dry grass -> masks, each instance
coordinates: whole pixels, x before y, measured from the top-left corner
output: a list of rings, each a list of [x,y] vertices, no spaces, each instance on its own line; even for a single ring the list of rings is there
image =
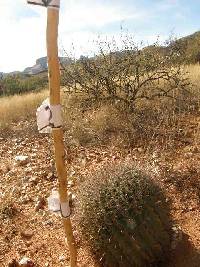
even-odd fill
[[[48,93],[46,89],[43,91],[34,93],[34,92],[26,94],[21,95],[17,95],[6,97],[0,98],[0,108],[1,106],[0,113],[0,128],[10,127],[9,126],[9,124],[15,122],[19,122],[19,121],[28,119],[33,117],[35,114],[37,106],[46,98]]]
[[[200,65],[198,64],[194,64],[196,65],[188,65],[186,68],[190,75],[190,79],[194,82],[198,83],[200,80]]]
[[[91,106],[87,106],[84,95],[78,93],[74,94],[63,93],[62,100],[64,107],[65,129],[67,133],[76,144],[83,145],[89,145],[106,144],[110,143],[125,146],[145,145],[148,148],[152,141],[158,139],[162,144],[166,144],[173,146],[173,141],[175,136],[179,135],[179,128],[181,128],[181,119],[184,115],[181,110],[180,114],[172,110],[173,103],[167,99],[160,101],[156,100],[147,102],[142,102],[138,105],[137,110],[134,114],[129,114],[116,109],[116,107],[105,103]],[[0,99],[0,128],[9,127],[10,123],[13,123],[29,119],[34,118],[37,106],[47,97],[49,91],[45,90],[40,92],[1,98]],[[198,104],[200,97],[198,81],[200,81],[200,65],[189,65],[186,70],[190,73],[191,81],[194,85],[192,89],[197,94],[195,100]],[[190,103],[184,100],[182,104],[185,108],[184,113],[189,115],[191,109],[189,107]]]
[[[199,87],[200,79],[200,64],[196,64],[194,65],[188,65],[186,68],[187,72],[188,71],[190,79],[194,86],[193,89],[193,94],[194,92],[200,101],[200,85]]]
[[[128,133],[131,132],[132,126],[129,120],[127,120],[126,114],[122,113],[113,106],[109,104],[109,106],[105,104],[99,107],[95,107],[86,111],[82,112],[78,109],[73,108],[71,107],[72,112],[65,113],[65,124],[67,129],[70,133],[76,143],[83,146],[88,145],[109,144],[107,143],[112,142],[122,143],[123,139],[127,139],[127,141],[130,141],[130,138],[126,138]],[[122,137],[121,142],[119,139]]]

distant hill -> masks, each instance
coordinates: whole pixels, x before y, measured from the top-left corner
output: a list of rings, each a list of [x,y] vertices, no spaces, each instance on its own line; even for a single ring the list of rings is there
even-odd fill
[[[196,63],[200,63],[200,31],[197,31],[197,32],[182,38],[176,40],[175,43],[177,45],[181,48],[182,51],[184,51],[183,56],[186,63],[192,64]]]
[[[38,74],[42,72],[47,71],[48,67],[47,62],[47,57],[44,57],[40,58],[36,60],[36,64],[34,66],[25,68],[26,69],[22,72],[25,74],[33,75]],[[60,62],[65,65],[66,65],[71,63],[71,59],[67,57],[59,57]]]
[[[199,31],[190,35],[177,39],[175,39],[168,43],[168,45],[157,46],[151,45],[147,46],[142,49],[145,50],[152,52],[156,52],[162,54],[168,53],[171,48],[175,49],[180,55],[180,62],[188,64],[193,64],[200,63],[200,31]]]
[[[46,72],[48,70],[47,59],[47,57],[42,57],[37,59],[35,65],[34,65],[30,67],[25,68],[24,71],[20,72],[21,71],[15,71],[7,73],[4,73],[0,71],[0,79],[3,75],[4,77],[9,76],[13,76],[17,75],[23,77],[21,78],[33,75],[41,74],[39,73]],[[66,57],[59,57],[60,63],[64,64],[62,65],[67,65],[71,63],[73,61],[70,58]]]

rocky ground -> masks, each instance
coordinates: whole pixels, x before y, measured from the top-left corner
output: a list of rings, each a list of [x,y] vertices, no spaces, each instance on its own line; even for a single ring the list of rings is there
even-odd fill
[[[23,123],[13,126],[12,131],[1,133],[0,146],[0,266],[13,267],[26,256],[38,267],[55,267],[66,266],[69,262],[69,254],[64,239],[62,224],[60,218],[48,211],[47,199],[52,189],[57,188],[57,180],[52,158],[52,144],[48,135],[38,134],[34,124]],[[199,163],[200,157],[199,127],[200,119],[196,117],[189,121],[188,134],[178,140],[175,147],[169,150],[156,146],[148,150],[141,147],[121,150],[112,146],[96,148],[76,146],[70,147],[66,141],[67,154],[66,159],[69,180],[67,185],[71,196],[76,197],[76,190],[78,186],[78,177],[92,171],[102,164],[124,160],[136,161],[143,164],[148,163],[155,170],[155,174],[162,184],[166,191],[168,199],[172,204],[172,213],[175,223],[175,241],[172,245],[171,255],[166,264],[169,267],[200,267],[200,167]],[[81,238],[77,230],[74,213],[72,216],[72,221],[78,249],[78,262],[79,266],[93,267],[97,265],[82,244]],[[16,156],[26,156],[21,158]]]

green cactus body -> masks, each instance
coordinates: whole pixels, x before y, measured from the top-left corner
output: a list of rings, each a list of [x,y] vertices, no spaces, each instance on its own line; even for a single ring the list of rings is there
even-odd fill
[[[108,168],[101,171],[91,177],[88,177],[81,187],[78,198],[79,200],[78,206],[80,217],[78,218],[81,232],[89,247],[101,264],[106,267],[154,267],[159,265],[167,254],[170,246],[171,234],[171,222],[169,214],[169,208],[166,203],[164,194],[159,186],[151,179],[141,171],[132,166],[121,165],[114,168]]]

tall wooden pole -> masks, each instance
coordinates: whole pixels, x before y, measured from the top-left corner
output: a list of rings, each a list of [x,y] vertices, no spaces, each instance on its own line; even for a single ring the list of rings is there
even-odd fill
[[[58,35],[59,13],[59,9],[47,8],[47,47],[48,67],[49,77],[50,99],[50,106],[60,105],[60,69],[58,55],[58,46],[57,41]],[[64,203],[69,203],[67,191],[67,177],[65,165],[65,154],[63,136],[63,132],[62,128],[52,128],[52,132],[54,144],[55,154],[55,160],[58,177],[59,187],[60,202],[66,204]],[[70,217],[63,217],[62,219],[64,227],[66,237],[70,253],[70,267],[77,267],[77,253],[72,228]]]
[[[66,238],[68,245],[70,253],[70,267],[77,267],[77,253],[72,228],[70,217],[70,213],[69,202],[67,191],[67,175],[65,167],[65,153],[63,137],[63,131],[61,125],[60,90],[60,69],[58,55],[58,34],[59,14],[60,0],[26,0],[30,4],[39,5],[47,7],[47,47],[48,69],[49,78],[50,98],[50,109],[53,120],[52,134],[54,143],[55,156],[55,160],[58,177],[60,205],[61,214],[65,232]]]

